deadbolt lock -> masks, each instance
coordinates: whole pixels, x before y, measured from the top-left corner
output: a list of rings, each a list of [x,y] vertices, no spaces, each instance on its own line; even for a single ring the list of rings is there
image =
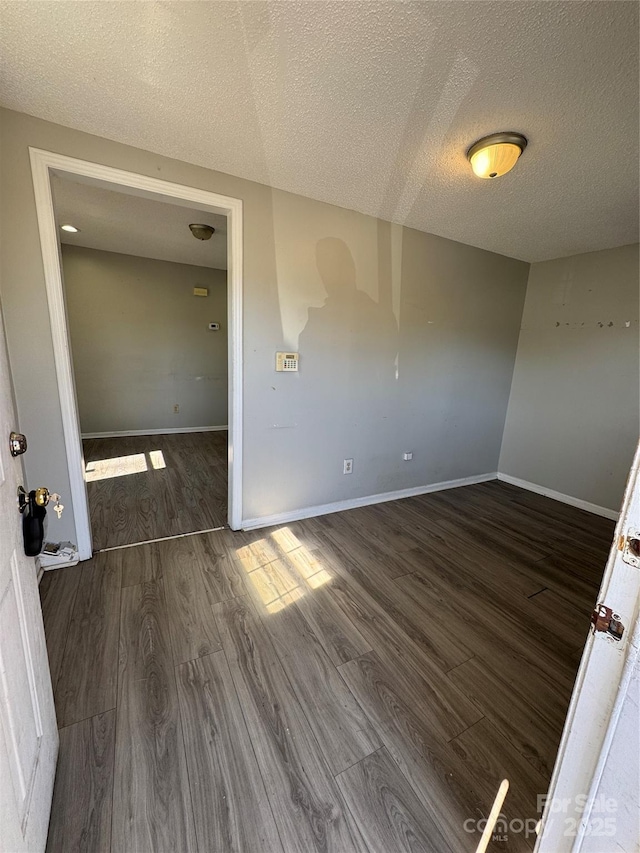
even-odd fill
[[[25,453],[27,449],[27,440],[24,434],[17,433],[12,431],[10,434],[10,451],[12,456],[15,457]]]

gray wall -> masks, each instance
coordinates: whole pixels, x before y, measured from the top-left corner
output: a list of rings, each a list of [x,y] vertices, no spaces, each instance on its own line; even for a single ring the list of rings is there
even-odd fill
[[[30,484],[45,484],[69,498],[69,490],[28,151],[33,146],[240,198],[244,204],[244,517],[251,518],[343,499],[496,471],[529,265],[227,175],[129,147],[13,112],[2,111],[2,163],[3,299],[21,426],[32,442],[26,463]],[[301,369],[298,375],[274,373],[275,350],[300,346]],[[60,536],[73,538],[71,501],[66,501]],[[343,458],[354,457],[354,474],[342,475]],[[402,462],[404,450],[414,451],[413,462]]]
[[[66,300],[81,428],[83,433],[227,425],[227,370],[226,271],[65,245],[62,250]],[[192,291],[195,286],[208,287],[209,297],[195,297]],[[220,322],[221,330],[216,332],[208,330],[208,322]],[[172,411],[177,403],[180,413]]]
[[[638,334],[639,286],[638,244],[534,264],[531,268],[500,460],[499,471],[609,509],[618,510],[638,439],[639,425],[639,338]]]

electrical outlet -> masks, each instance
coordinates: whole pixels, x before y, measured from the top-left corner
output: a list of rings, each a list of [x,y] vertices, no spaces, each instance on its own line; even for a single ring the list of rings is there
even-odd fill
[[[403,455],[403,460],[406,461],[411,461],[413,457],[413,453],[411,452],[404,452]]]
[[[175,404],[173,407],[173,412],[177,414],[178,412],[179,414],[179,404]]]
[[[353,473],[353,459],[345,459],[343,465],[343,471],[344,475]]]

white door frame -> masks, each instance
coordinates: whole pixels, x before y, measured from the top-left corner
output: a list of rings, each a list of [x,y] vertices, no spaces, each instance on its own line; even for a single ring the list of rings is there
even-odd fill
[[[83,459],[83,453],[65,304],[61,260],[51,188],[51,174],[70,174],[128,189],[131,194],[190,203],[227,217],[228,292],[228,369],[229,381],[228,414],[229,440],[228,521],[231,529],[240,529],[242,520],[242,483],[243,273],[243,200],[35,148],[29,147],[54,353],[74,515],[79,559],[84,561],[92,556],[91,529]]]
[[[536,853],[578,853],[589,840],[593,827],[593,836],[604,838],[603,822],[608,816],[596,799],[620,720],[640,641],[640,565],[628,544],[638,536],[640,525],[640,443],[635,455],[597,602],[609,608],[625,627],[621,640],[604,631],[591,629],[587,639],[568,711],[542,818],[541,833],[535,848]],[[634,765],[635,755],[631,755],[628,767],[616,767],[617,790],[606,792],[618,796],[637,769]],[[630,826],[636,815],[621,808],[612,817]],[[615,844],[616,836],[607,840]]]

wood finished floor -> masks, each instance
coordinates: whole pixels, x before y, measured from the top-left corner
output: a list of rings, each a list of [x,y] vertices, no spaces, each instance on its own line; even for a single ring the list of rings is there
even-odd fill
[[[577,667],[612,536],[613,523],[496,481],[247,533],[224,531],[101,554],[79,567],[47,572],[40,587],[62,741],[47,849],[52,853],[112,851],[116,853],[206,853],[456,853],[475,850],[480,833],[464,831],[488,814],[502,778],[511,780],[504,810],[507,820],[538,820],[537,795],[546,792]],[[534,839],[512,831],[489,850],[531,851]]]
[[[167,435],[88,439],[83,441],[92,532],[94,550],[223,526],[227,521],[227,431]]]

